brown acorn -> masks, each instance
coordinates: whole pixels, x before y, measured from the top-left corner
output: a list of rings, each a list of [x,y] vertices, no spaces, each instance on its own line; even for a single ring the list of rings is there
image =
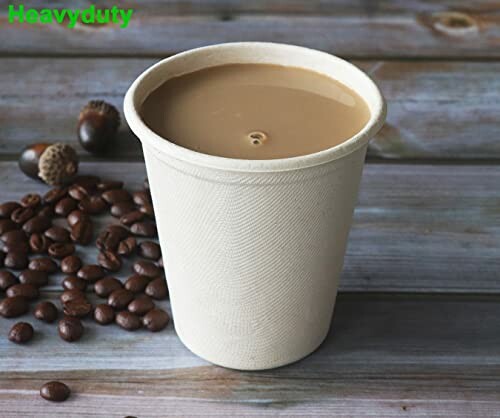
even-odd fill
[[[117,132],[120,124],[120,116],[118,111],[113,105],[101,100],[91,100],[81,111],[79,117],[77,129],[78,136],[81,146],[88,151],[92,153],[98,154],[106,150],[110,143],[113,139]]]
[[[62,184],[71,181],[77,173],[78,169],[78,157],[75,150],[69,145],[60,143],[53,144],[43,143],[38,143],[28,146],[23,150],[19,159],[19,168],[27,175],[33,178],[40,179],[46,183],[53,186]]]

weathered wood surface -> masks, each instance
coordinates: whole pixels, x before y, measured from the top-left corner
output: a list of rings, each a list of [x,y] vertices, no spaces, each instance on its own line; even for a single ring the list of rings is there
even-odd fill
[[[165,332],[150,335],[144,331],[128,333],[113,326],[103,327],[88,324],[89,333],[80,342],[72,344],[60,342],[55,334],[55,326],[34,324],[40,332],[30,345],[19,347],[1,338],[0,405],[3,417],[26,416],[48,417],[57,414],[70,417],[104,416],[109,417],[132,415],[139,417],[235,415],[264,416],[331,416],[335,414],[353,416],[500,416],[500,335],[498,331],[499,301],[497,296],[484,298],[470,297],[362,295],[339,295],[331,332],[321,347],[307,359],[286,367],[262,372],[238,372],[213,366],[197,358],[181,345],[171,324]],[[73,390],[74,396],[64,404],[54,405],[40,399],[37,392],[42,383],[55,379],[64,380]],[[4,335],[11,320],[0,320],[0,334]]]
[[[0,52],[11,54],[117,55],[148,55],[167,54],[198,46],[229,41],[269,41],[293,43],[326,50],[350,57],[374,56],[395,57],[500,57],[499,39],[500,31],[498,2],[481,1],[473,4],[464,1],[454,2],[450,1],[432,2],[423,0],[408,2],[394,0],[385,2],[349,2],[344,0],[338,5],[333,1],[296,2],[274,1],[270,2],[202,1],[159,2],[155,0],[136,2],[121,2],[119,7],[133,7],[135,13],[128,27],[122,30],[115,25],[95,26],[80,25],[73,29],[56,25],[37,25],[7,24],[7,0],[1,0],[0,5]],[[25,1],[26,7],[45,8],[40,2]],[[89,6],[90,1],[71,2],[73,8]],[[51,2],[52,7],[68,7],[66,2]]]
[[[363,69],[372,75],[387,98],[389,110],[387,124],[370,146],[369,157],[395,159],[495,159],[500,158],[500,142],[498,138],[500,127],[500,104],[496,97],[500,87],[498,79],[500,64],[488,62],[420,62],[354,61]],[[23,146],[38,141],[69,141],[76,145],[76,121],[80,108],[90,99],[101,98],[111,102],[121,109],[125,92],[135,77],[158,59],[56,59],[40,58],[34,59],[2,58],[0,62],[2,73],[0,80],[0,154],[16,155]],[[124,123],[120,137],[120,145],[112,148],[109,158],[143,158],[139,143]]]
[[[496,166],[487,166],[368,164],[363,175],[360,200],[350,238],[341,286],[341,291],[410,292],[499,293],[500,249],[500,168]],[[18,199],[25,193],[36,191],[45,192],[46,187],[24,176],[13,162],[0,162],[0,201]],[[132,190],[139,188],[144,176],[144,166],[140,163],[106,163],[82,163],[81,173],[99,173],[106,179],[123,179]],[[87,262],[95,262],[96,250],[89,247],[83,256]],[[59,277],[52,282],[57,286]],[[104,217],[102,223],[108,222]]]

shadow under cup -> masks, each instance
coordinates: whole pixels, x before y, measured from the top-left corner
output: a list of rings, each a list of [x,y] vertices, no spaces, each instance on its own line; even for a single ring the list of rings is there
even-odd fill
[[[386,106],[380,91],[368,76],[346,61],[322,52],[296,46],[268,43],[230,43],[194,49],[163,60],[141,74],[127,92],[124,105],[127,122],[142,143],[161,245],[166,261],[167,279],[176,331],[183,343],[195,354],[215,364],[242,370],[269,369],[294,362],[311,353],[321,344],[329,329],[368,142],[385,122]],[[252,160],[232,159],[203,154],[176,145],[160,137],[146,126],[139,115],[140,106],[150,93],[169,78],[208,67],[231,63],[263,63],[297,67],[315,71],[336,79],[359,94],[369,106],[371,117],[363,129],[347,141],[317,153],[291,158],[268,160]]]

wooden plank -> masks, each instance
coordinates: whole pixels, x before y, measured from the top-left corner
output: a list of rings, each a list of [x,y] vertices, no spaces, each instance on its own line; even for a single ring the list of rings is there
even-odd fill
[[[443,159],[500,159],[500,143],[498,139],[500,105],[497,100],[499,63],[431,62],[414,62],[358,61],[354,62],[370,74],[380,86],[388,101],[389,110],[387,124],[370,146],[369,157],[396,159],[438,158]],[[34,59],[2,58],[0,64],[3,70],[0,80],[0,154],[16,154],[25,145],[39,141],[69,141],[76,145],[75,125],[80,108],[89,100],[98,98],[108,100],[121,109],[124,94],[134,78],[158,59]],[[140,145],[124,123],[117,146],[112,148],[109,158],[142,158]]]
[[[122,2],[119,7],[132,7],[136,11],[127,29],[121,29],[115,25],[99,26],[78,25],[75,29],[54,25],[8,24],[7,0],[1,0],[0,7],[0,53],[19,54],[109,55],[116,54],[133,56],[158,54],[163,55],[207,44],[235,41],[269,41],[299,44],[330,51],[350,57],[376,56],[393,57],[499,57],[498,39],[500,30],[498,4],[484,1],[475,3],[443,1],[436,3],[424,0],[405,2],[395,0],[384,2],[351,2],[315,1],[308,5],[306,1],[288,2],[283,1],[263,2],[212,1],[162,2],[152,0],[138,4],[134,2]],[[25,1],[25,7],[44,8],[39,2]],[[79,0],[73,7],[85,7],[91,2]],[[58,1],[52,7],[67,7],[66,3]]]
[[[497,331],[500,308],[497,297],[482,298],[466,297],[454,298],[439,296],[429,297],[374,295],[339,295],[331,332],[320,348],[306,359],[286,367],[262,372],[240,372],[213,366],[189,353],[176,338],[172,327],[158,334],[128,333],[113,327],[98,327],[79,343],[69,344],[62,342],[54,335],[54,326],[41,329],[40,335],[29,345],[20,347],[0,338],[0,350],[3,360],[0,366],[0,404],[3,416],[53,416],[57,413],[66,416],[190,416],[330,416],[334,415],[363,416],[500,416],[500,335]],[[37,393],[42,383],[55,379],[64,380],[73,390],[74,395],[65,404],[55,405],[41,400]],[[4,335],[11,320],[1,320],[0,335]]]
[[[358,292],[414,292],[499,293],[500,285],[498,281],[500,237],[498,205],[500,201],[500,168],[496,166],[487,166],[368,164],[364,172],[359,205],[356,210],[354,225],[351,233],[341,285],[341,291]],[[23,176],[14,162],[0,162],[0,201],[19,199],[24,193],[46,190],[43,186]],[[139,163],[103,163],[83,163],[81,171],[85,173],[99,173],[105,178],[124,179],[131,189],[138,188],[144,176],[144,166]],[[94,250],[85,253],[85,259],[89,262],[95,260]],[[55,286],[59,279],[54,278]]]

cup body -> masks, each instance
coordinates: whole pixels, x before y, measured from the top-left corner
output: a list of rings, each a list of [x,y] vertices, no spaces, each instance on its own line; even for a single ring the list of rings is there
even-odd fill
[[[297,361],[316,349],[328,333],[368,142],[385,121],[385,103],[378,89],[367,76],[351,64],[331,55],[301,47],[268,43],[231,43],[195,49],[164,60],[144,72],[131,86],[125,98],[125,115],[130,126],[142,143],[162,250],[166,260],[166,273],[176,331],[183,342],[192,352],[215,364],[242,370],[269,369]],[[272,160],[237,160],[202,154],[178,146],[158,136],[143,123],[138,112],[146,96],[168,78],[207,67],[229,63],[264,63],[295,66],[323,73],[345,84],[363,97],[371,111],[370,121],[357,135],[336,147],[306,156]]]

